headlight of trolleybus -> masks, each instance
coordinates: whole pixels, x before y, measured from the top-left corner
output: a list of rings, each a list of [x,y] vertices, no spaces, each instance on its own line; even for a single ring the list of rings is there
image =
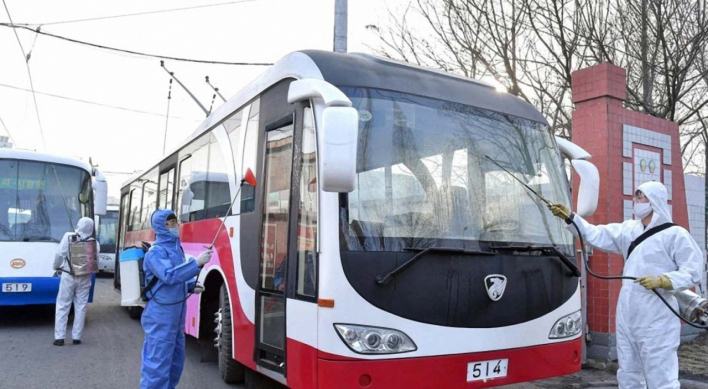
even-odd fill
[[[556,322],[552,328],[548,338],[554,339],[570,337],[576,335],[581,332],[582,326],[582,321],[581,310],[571,314],[563,317]]]
[[[392,329],[359,325],[345,324],[334,324],[336,330],[339,336],[350,349],[356,353],[369,354],[388,354],[408,352],[417,350],[415,343],[404,333],[400,331]]]

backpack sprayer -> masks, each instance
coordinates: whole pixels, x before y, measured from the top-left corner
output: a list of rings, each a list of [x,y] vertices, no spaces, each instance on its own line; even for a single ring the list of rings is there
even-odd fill
[[[677,299],[679,307],[678,313],[661,294],[655,289],[651,289],[675,315],[692,327],[708,330],[708,300],[689,290],[678,291],[673,294]],[[599,279],[610,280],[619,280],[623,279],[632,280],[636,280],[636,277],[624,276],[604,276],[598,275],[590,270],[584,240],[579,228],[573,219],[569,217],[564,221],[569,224],[573,225],[578,233],[581,247],[582,258],[586,270],[590,275]],[[549,206],[553,204],[546,199],[510,172],[489,156],[484,156],[516,180],[543,202]]]

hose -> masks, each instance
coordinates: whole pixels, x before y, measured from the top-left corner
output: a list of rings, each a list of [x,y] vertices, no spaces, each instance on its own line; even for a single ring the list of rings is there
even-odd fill
[[[582,233],[571,216],[564,221],[572,223],[578,233],[578,236],[580,241],[582,257],[586,271],[592,276],[599,279],[608,280],[636,280],[636,277],[626,276],[603,276],[596,274],[590,270],[588,263],[587,253],[585,249],[585,245]],[[700,325],[692,322],[682,317],[656,289],[651,290],[656,294],[672,313],[687,324],[696,328],[708,330],[708,325]]]

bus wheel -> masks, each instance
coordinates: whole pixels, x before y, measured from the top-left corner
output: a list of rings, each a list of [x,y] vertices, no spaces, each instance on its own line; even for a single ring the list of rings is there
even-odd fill
[[[216,316],[215,323],[216,323],[215,330],[216,335],[215,344],[219,352],[218,364],[220,373],[223,381],[230,384],[235,383],[242,383],[244,380],[245,366],[238,362],[232,358],[233,352],[232,341],[233,337],[232,330],[232,320],[228,294],[225,283],[221,288],[219,296],[219,309],[215,315]]]
[[[143,308],[139,306],[130,306],[132,307],[128,307],[128,313],[130,318],[135,320],[139,320],[141,317],[143,310]]]

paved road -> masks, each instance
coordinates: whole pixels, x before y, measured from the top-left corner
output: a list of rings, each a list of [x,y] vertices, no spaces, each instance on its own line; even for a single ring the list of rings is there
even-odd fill
[[[97,278],[94,303],[89,304],[86,325],[81,345],[73,346],[70,339],[64,347],[53,346],[54,306],[0,308],[0,389],[39,389],[54,388],[58,389],[91,388],[138,388],[140,376],[140,352],[143,340],[143,335],[139,321],[131,320],[125,310],[119,306],[119,296],[113,289],[112,278]],[[199,349],[195,339],[187,336],[187,360],[179,388],[220,388],[243,389],[243,386],[233,386],[222,383],[216,363],[201,363]]]

